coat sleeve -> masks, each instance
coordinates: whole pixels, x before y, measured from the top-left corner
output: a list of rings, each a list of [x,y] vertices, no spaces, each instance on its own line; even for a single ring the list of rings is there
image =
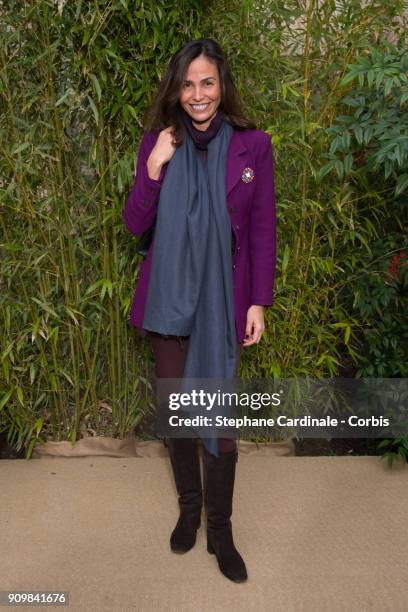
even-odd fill
[[[276,266],[276,215],[273,153],[270,135],[264,132],[262,140],[256,153],[256,172],[258,179],[253,201],[251,205],[249,235],[249,247],[251,286],[250,304],[268,306],[272,305],[274,298],[273,292]]]
[[[140,235],[150,227],[154,222],[157,211],[157,205],[159,200],[161,187],[163,180],[163,168],[158,181],[149,177],[147,169],[147,161],[153,148],[154,144],[149,133],[144,132],[141,142],[138,154],[136,172],[133,186],[126,200],[123,215],[124,222],[128,230],[135,235]]]

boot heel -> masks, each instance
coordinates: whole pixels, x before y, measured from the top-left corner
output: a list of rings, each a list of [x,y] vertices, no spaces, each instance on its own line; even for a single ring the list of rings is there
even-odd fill
[[[215,552],[210,542],[207,539],[207,550],[209,554],[215,554]]]

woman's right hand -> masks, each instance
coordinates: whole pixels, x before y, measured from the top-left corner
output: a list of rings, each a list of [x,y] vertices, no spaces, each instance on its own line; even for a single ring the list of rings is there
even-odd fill
[[[158,138],[154,147],[153,148],[147,161],[147,166],[149,177],[156,180],[159,178],[161,171],[163,165],[171,159],[176,149],[175,145],[173,143],[173,127],[171,126],[160,131]]]

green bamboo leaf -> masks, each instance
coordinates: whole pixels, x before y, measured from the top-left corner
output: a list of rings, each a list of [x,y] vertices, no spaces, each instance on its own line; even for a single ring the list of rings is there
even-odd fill
[[[143,417],[143,413],[138,413],[140,414],[137,414],[131,423],[131,427],[134,427],[138,425],[142,419]]]
[[[5,349],[3,352],[1,357],[2,361],[6,359],[7,356],[10,356],[10,358],[13,364],[15,363],[14,358],[13,350],[14,344],[14,342],[11,342]]]
[[[384,78],[384,71],[382,70],[378,70],[377,72],[375,85],[377,90],[379,90],[381,85],[382,85]]]
[[[68,313],[70,317],[74,322],[77,327],[79,324],[79,322],[76,316],[74,315],[76,314],[80,316],[83,316],[83,314],[78,311],[75,310],[66,306],[65,305],[65,309]]]
[[[336,160],[335,163],[335,168],[338,175],[340,179],[342,179],[344,174],[344,170],[343,163],[341,160]]]
[[[9,391],[1,398],[0,403],[0,410],[2,410],[7,403],[11,396],[14,390],[15,389],[12,389]]]
[[[360,106],[360,101],[350,96],[346,96],[341,99],[341,101],[342,103],[356,108]]]
[[[372,69],[370,69],[367,74],[367,79],[368,87],[371,88],[374,80],[375,75],[375,71]]]
[[[285,246],[282,264],[282,272],[285,272],[287,268],[288,263],[290,254],[290,248],[288,244],[285,245]]]
[[[347,144],[347,139],[349,143],[349,139],[350,139],[348,132],[345,132],[341,137],[341,142],[342,150],[345,151],[348,149],[349,144]]]
[[[391,441],[390,439],[384,439],[377,445],[377,449],[384,448],[390,445]]]
[[[337,151],[337,149],[341,142],[341,140],[339,136],[336,136],[331,143],[330,149],[329,150],[329,154],[332,155]]]
[[[57,346],[59,334],[59,326],[54,326],[49,333],[49,338],[54,342],[54,346]]]
[[[354,80],[357,75],[357,71],[354,67],[353,70],[348,73],[340,82],[340,86],[342,87]]]
[[[281,368],[277,360],[273,362],[273,363],[271,366],[271,372],[274,378],[280,378],[281,376]]]
[[[131,105],[127,105],[127,109],[128,109],[130,113],[136,121],[139,119],[138,113],[136,111]]]
[[[31,108],[33,104],[39,102],[37,101],[41,100],[41,97],[37,95],[36,95],[27,100],[27,101],[22,107],[21,112],[23,115]]]
[[[345,343],[347,346],[350,338],[351,332],[351,328],[348,324],[345,330],[345,333],[344,340]]]
[[[385,97],[390,94],[393,84],[393,80],[394,79],[390,78],[386,80],[384,89],[384,93]]]
[[[153,49],[156,49],[160,36],[158,31],[155,27],[153,30]]]
[[[83,0],[77,0],[77,5],[75,15],[75,20],[77,21],[81,12],[82,4]]]
[[[330,211],[328,214],[328,218],[332,225],[337,229],[339,229],[337,224],[332,213]]]
[[[100,279],[88,287],[85,293],[85,296],[87,296],[94,293],[95,289],[98,289],[100,285],[103,285],[103,279]]]
[[[36,430],[37,438],[42,428],[43,424],[43,417],[40,417],[36,422]]]
[[[401,96],[400,101],[400,106],[402,106],[408,99],[408,91],[406,92]]]
[[[398,453],[405,462],[407,458],[407,453],[405,449],[405,448],[402,447],[404,446],[400,446],[397,451]]]
[[[41,261],[41,260],[45,258],[46,259],[48,255],[46,254],[48,253],[43,253],[37,258],[33,261],[33,267],[36,268],[38,267],[38,265]]]
[[[404,151],[398,146],[396,146],[394,150],[394,156],[390,159],[395,159],[400,167],[402,164],[402,156],[404,153]]]
[[[30,142],[25,142],[12,151],[11,155],[13,156],[22,151],[32,146],[32,143]]]
[[[7,382],[11,381],[10,380],[10,373],[9,360],[7,359],[2,362],[4,377]]]
[[[121,172],[119,171],[117,175],[117,185],[118,193],[123,193],[124,187],[124,185],[122,179]]]
[[[58,382],[56,377],[54,373],[50,371],[49,375],[49,379],[51,383],[51,386],[52,390],[57,391],[58,389]]]
[[[318,176],[319,180],[320,180],[334,168],[335,162],[336,161],[332,160],[331,161],[324,165],[319,171]]]
[[[31,362],[30,367],[30,384],[32,385],[35,379],[37,371],[37,368],[35,364]]]
[[[62,97],[58,99],[55,105],[57,107],[61,105],[65,100],[65,99],[69,97],[71,92],[69,90],[65,92]]]
[[[21,386],[19,384],[16,388],[17,396],[21,404],[24,405],[24,399],[23,390]]]
[[[90,76],[90,77],[93,82],[95,90],[97,94],[98,101],[101,101],[101,88],[98,80],[96,76],[97,75],[95,75],[91,73]]]
[[[364,135],[363,139],[366,144],[369,144],[373,134],[373,128],[372,126],[368,126],[364,131]]]
[[[344,159],[344,163],[345,173],[348,174],[350,173],[352,168],[353,162],[353,155],[350,153],[346,155]]]
[[[398,176],[396,188],[395,193],[397,195],[399,195],[405,192],[408,188],[408,174],[406,173],[405,173],[399,176]]]
[[[294,88],[289,85],[287,85],[287,89],[290,94],[296,98],[301,96],[302,94]]]
[[[114,103],[111,110],[110,117],[113,118],[115,117],[118,112],[120,108],[120,105],[118,103]]]
[[[99,116],[98,111],[94,102],[92,98],[88,95],[87,97],[91,107],[94,114],[95,121],[97,126],[99,126]]]
[[[118,62],[122,60],[121,59],[111,48],[107,48],[103,50],[106,54],[107,55],[118,61]],[[129,13],[128,18],[131,19],[131,15]],[[133,25],[133,20],[131,20],[131,24]]]
[[[88,42],[90,38],[92,33],[91,29],[89,29],[85,31],[82,39],[81,46],[84,46]]]
[[[333,237],[331,233],[328,234],[328,239],[329,245],[332,250],[334,249],[334,242]]]
[[[102,282],[102,289],[100,295],[101,301],[103,301],[106,292],[107,290],[109,295],[112,299],[113,289],[112,282],[108,279],[104,279]]]
[[[37,440],[36,438],[32,438],[29,444],[27,451],[27,459],[30,459],[31,457],[32,452],[34,447],[37,442]]]
[[[357,142],[361,145],[363,141],[363,132],[361,126],[358,125],[354,127],[354,132]]]
[[[32,296],[31,295],[31,299],[35,302],[44,310],[50,314],[58,320],[62,321],[61,320],[60,318],[54,310],[46,304],[40,301],[39,299]]]
[[[23,248],[23,246],[21,245],[11,243],[3,242],[5,243],[0,243],[0,247],[9,251],[14,252],[21,251]]]
[[[62,370],[60,371],[61,375],[65,377],[63,378],[66,378],[71,386],[72,387],[74,387],[74,383],[72,379],[66,371]]]
[[[366,239],[358,232],[355,232],[356,237],[360,240],[360,241],[366,248],[368,253],[371,253],[371,251]]]

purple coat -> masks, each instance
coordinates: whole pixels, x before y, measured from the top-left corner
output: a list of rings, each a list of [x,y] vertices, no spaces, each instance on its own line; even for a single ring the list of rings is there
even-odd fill
[[[228,150],[226,174],[226,188],[227,204],[236,243],[232,266],[236,332],[238,342],[243,342],[245,335],[248,308],[252,305],[270,306],[273,302],[273,291],[276,262],[276,221],[273,154],[270,135],[260,130],[250,130],[242,131],[234,130]],[[147,161],[158,137],[158,131],[144,132],[140,147],[134,184],[126,200],[123,217],[128,230],[135,235],[139,235],[149,228],[154,221],[159,200],[161,186],[168,164],[163,165],[159,180],[150,179],[147,170]],[[140,273],[131,308],[130,321],[144,336],[143,322],[154,244],[154,238],[147,254],[140,267]],[[241,178],[246,167],[254,171],[254,178],[245,183]]]

